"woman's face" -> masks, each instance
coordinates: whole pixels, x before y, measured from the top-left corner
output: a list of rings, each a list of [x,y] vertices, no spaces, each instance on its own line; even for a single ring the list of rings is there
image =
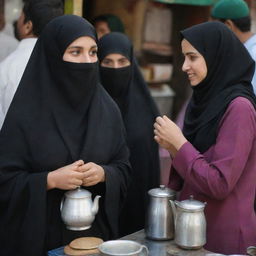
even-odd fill
[[[94,26],[95,26],[95,29],[97,33],[97,35],[99,39],[106,34],[110,33],[111,31],[109,27],[107,22],[103,21],[100,21],[96,22]]]
[[[82,36],[84,37],[80,37],[72,42],[67,48],[63,56],[63,60],[68,62],[83,63],[93,63],[97,61],[98,60],[97,55],[97,46],[95,41],[93,38],[86,36]]]
[[[207,66],[204,58],[189,42],[185,39],[183,39],[181,43],[182,51],[182,52],[185,57],[185,59],[182,68],[183,72],[186,72],[190,81],[190,83],[193,87],[197,85],[204,80],[207,74]]]
[[[102,67],[115,68],[121,68],[126,67],[131,65],[130,61],[124,56],[120,54],[115,53],[107,55],[102,61],[101,64]]]

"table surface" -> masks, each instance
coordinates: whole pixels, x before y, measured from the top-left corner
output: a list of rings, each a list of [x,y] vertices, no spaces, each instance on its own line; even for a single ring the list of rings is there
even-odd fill
[[[123,240],[132,240],[147,246],[147,247],[149,251],[149,256],[205,256],[210,252],[202,248],[198,250],[184,250],[176,246],[174,240],[163,241],[159,241],[151,240],[146,238],[144,230],[139,231],[131,234],[121,238]],[[48,256],[66,256],[63,251],[63,247],[52,250],[48,252]],[[91,256],[100,256],[100,254],[91,254]]]

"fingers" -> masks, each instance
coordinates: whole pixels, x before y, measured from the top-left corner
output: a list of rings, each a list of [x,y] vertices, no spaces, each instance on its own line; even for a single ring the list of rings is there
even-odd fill
[[[86,186],[91,186],[96,184],[99,183],[100,177],[96,175],[92,175],[94,176],[90,176],[83,179],[83,185]]]
[[[89,182],[83,183],[83,186],[89,187],[90,186],[96,185],[98,183],[95,181],[91,181],[93,182]]]
[[[154,137],[154,138],[157,143],[160,143],[160,139],[157,135],[155,136]]]
[[[71,182],[72,186],[76,187],[75,188],[82,185],[83,184],[83,180],[79,179],[73,179]]]
[[[160,126],[164,124],[165,122],[163,118],[159,116],[156,118],[156,123],[160,125]]]
[[[162,128],[161,127],[156,121],[154,124],[154,128],[158,130]]]
[[[70,165],[79,166],[80,166],[84,164],[84,161],[83,160],[80,160],[76,161]]]
[[[91,162],[84,164],[78,167],[78,171],[81,172],[86,172],[93,168],[95,164]]]
[[[164,122],[165,121],[171,121],[171,119],[169,119],[165,114],[163,117]]]

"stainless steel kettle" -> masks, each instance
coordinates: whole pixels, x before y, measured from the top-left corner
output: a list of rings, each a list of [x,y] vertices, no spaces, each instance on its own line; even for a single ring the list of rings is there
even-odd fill
[[[148,191],[150,197],[148,209],[146,219],[145,232],[147,237],[151,239],[158,240],[169,240],[174,238],[174,220],[171,206],[169,202],[170,199],[174,200],[176,195],[175,191],[165,187],[164,185],[160,185],[160,188],[155,188]]]
[[[67,229],[72,230],[85,230],[90,228],[92,223],[93,222],[98,211],[99,198],[102,197],[97,195],[92,203],[91,194],[88,190],[78,187],[77,189],[66,192],[61,202],[60,208],[62,220],[66,225]]]
[[[175,219],[175,243],[182,248],[187,249],[200,249],[206,242],[206,221],[204,213],[204,209],[206,204],[199,201],[193,199],[193,196],[190,196],[190,199],[181,201],[174,201],[170,200],[174,215]]]

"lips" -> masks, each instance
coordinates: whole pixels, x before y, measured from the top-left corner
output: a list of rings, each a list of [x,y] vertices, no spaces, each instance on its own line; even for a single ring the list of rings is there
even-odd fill
[[[194,73],[187,73],[188,77],[188,79],[192,79],[194,77]]]

